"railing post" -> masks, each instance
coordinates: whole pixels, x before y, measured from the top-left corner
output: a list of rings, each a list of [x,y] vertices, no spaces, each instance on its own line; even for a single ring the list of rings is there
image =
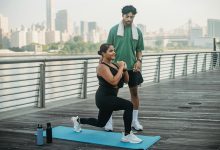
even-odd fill
[[[188,55],[185,55],[185,59],[184,64],[183,71],[182,75],[185,76],[187,76],[187,71],[188,59]]]
[[[176,55],[174,55],[172,61],[172,66],[170,75],[170,79],[173,78],[171,79],[175,79],[175,65],[176,59]]]
[[[156,70],[155,73],[156,71],[155,75],[154,82],[159,83],[160,81],[160,68],[161,60],[161,56],[159,56],[157,62]]]
[[[40,64],[40,79],[39,88],[39,92],[38,107],[40,108],[44,108],[45,106],[45,62],[42,64]]]
[[[198,55],[200,54],[196,54],[194,62],[193,73],[193,74],[197,74],[198,62]]]
[[[216,54],[212,53],[211,54],[211,60],[209,61],[211,61],[209,66],[209,70],[213,70],[213,69],[214,65],[213,67],[214,63],[215,59],[216,59],[214,55]]]
[[[206,72],[206,60],[207,54],[205,52],[204,57],[202,67],[202,72]]]
[[[84,63],[83,77],[82,88],[82,94],[81,98],[86,99],[87,97],[87,79],[88,65],[88,60],[85,60]]]
[[[220,51],[218,54],[218,67],[220,67]]]

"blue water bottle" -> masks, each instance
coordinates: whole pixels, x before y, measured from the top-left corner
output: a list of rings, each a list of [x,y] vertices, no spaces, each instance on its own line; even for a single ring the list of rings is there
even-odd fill
[[[37,131],[37,137],[36,141],[37,145],[43,145],[44,144],[43,135],[43,129],[42,125],[38,124]]]

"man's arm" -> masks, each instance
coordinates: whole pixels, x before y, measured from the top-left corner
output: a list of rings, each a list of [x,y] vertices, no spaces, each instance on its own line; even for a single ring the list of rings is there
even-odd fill
[[[136,64],[135,62],[133,70],[136,71],[140,71],[141,70],[142,58],[142,51],[138,51],[137,53],[136,51]]]
[[[136,54],[136,60],[141,62],[139,63],[142,63],[142,51],[138,51]]]
[[[142,58],[142,50],[144,50],[144,47],[143,36],[140,30],[138,30],[139,32],[139,36],[136,52],[136,63],[134,65],[134,70],[136,71],[140,71],[141,70]]]

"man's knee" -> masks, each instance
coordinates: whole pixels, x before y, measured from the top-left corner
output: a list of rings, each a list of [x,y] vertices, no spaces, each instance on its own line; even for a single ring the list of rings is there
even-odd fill
[[[130,93],[132,98],[138,98],[138,88],[137,87],[133,87],[131,88],[130,89]]]

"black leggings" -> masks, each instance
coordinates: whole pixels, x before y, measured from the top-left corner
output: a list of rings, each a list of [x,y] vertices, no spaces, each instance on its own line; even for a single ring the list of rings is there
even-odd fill
[[[123,119],[124,121],[125,133],[130,133],[131,129],[132,116],[133,110],[133,105],[130,101],[117,97],[117,89],[116,89],[100,87],[99,88],[96,93],[96,104],[99,109],[98,119],[94,118],[80,118],[81,125],[82,124],[87,124],[98,127],[104,127],[110,118],[111,116],[113,111],[124,110]]]

